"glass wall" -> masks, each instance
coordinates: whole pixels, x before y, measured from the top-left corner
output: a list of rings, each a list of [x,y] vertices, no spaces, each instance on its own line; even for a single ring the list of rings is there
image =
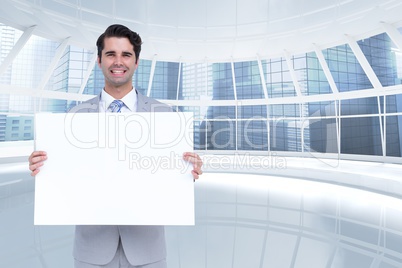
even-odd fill
[[[277,98],[291,96],[296,96],[296,92],[286,60],[283,58],[279,58],[275,59],[268,59],[262,61],[264,72],[265,80],[269,98]]]
[[[153,61],[142,58],[133,79],[134,86],[141,93],[168,103],[172,102],[178,111],[194,112],[194,148],[198,150],[215,150],[319,153],[401,157],[402,113],[402,94],[381,95],[373,93],[361,97],[358,93],[373,89],[373,85],[349,45],[345,44],[321,50],[330,74],[325,72],[316,52],[273,58],[258,59],[240,62],[207,62],[198,63]],[[33,139],[33,121],[29,119],[36,111],[66,112],[77,103],[73,100],[49,99],[11,93],[0,95],[0,141],[23,140]],[[103,89],[103,74],[96,64],[88,77],[86,73],[94,57],[94,52],[69,45],[42,90],[84,94],[95,96]],[[37,90],[60,44],[53,41],[33,36],[6,71],[0,74],[0,85]],[[402,54],[392,42],[386,33],[359,40],[357,43],[383,87],[394,87],[402,84]],[[0,28],[0,65],[23,33],[3,24]],[[330,87],[329,78],[333,79],[341,97]]]

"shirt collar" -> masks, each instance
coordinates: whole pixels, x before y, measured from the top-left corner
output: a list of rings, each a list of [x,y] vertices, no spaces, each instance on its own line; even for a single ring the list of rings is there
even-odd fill
[[[136,112],[137,108],[137,96],[135,88],[126,95],[120,100],[124,102],[125,106],[124,108],[128,109],[129,112]],[[103,89],[101,93],[100,100],[100,110],[102,111],[106,111],[111,103],[115,100],[114,98]]]

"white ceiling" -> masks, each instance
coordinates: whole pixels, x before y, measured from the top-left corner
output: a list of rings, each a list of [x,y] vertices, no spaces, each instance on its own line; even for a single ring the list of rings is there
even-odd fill
[[[24,30],[33,25],[37,25],[34,34],[61,41],[70,36],[70,43],[92,49],[97,38],[109,24],[118,23],[126,25],[141,35],[144,42],[142,58],[152,59],[156,54],[158,60],[183,61],[218,61],[255,59],[257,57],[271,57],[280,56],[286,51],[293,54],[313,50],[315,44],[323,48],[345,43],[345,34],[358,39],[384,32],[383,23],[398,27],[402,25],[402,0],[246,0],[149,0],[145,1],[133,0],[4,0],[0,11],[0,22]]]

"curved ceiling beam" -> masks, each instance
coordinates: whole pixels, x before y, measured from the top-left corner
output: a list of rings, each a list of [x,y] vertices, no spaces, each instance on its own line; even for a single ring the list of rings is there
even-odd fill
[[[65,50],[69,44],[69,39],[71,38],[66,38],[60,45],[57,49],[55,54],[47,70],[43,76],[41,82],[40,82],[38,87],[37,90],[39,92],[43,91],[50,78],[54,71],[57,66],[57,65]]]
[[[357,42],[354,39],[354,38],[348,35],[345,35],[348,45],[349,45],[358,61],[366,74],[372,85],[375,89],[379,89],[382,88],[381,82],[380,82],[378,78],[367,59],[361,49]]]
[[[4,73],[25,45],[28,42],[34,31],[37,26],[35,25],[34,25],[25,30],[21,37],[19,39],[2,63],[0,67],[0,76]]]

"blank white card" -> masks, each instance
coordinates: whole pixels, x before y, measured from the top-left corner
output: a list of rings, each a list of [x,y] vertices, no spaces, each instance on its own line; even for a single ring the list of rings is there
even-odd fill
[[[183,153],[193,151],[193,113],[82,113],[48,114],[44,113],[35,115],[35,150],[47,151],[48,158],[35,179],[35,207],[34,224],[39,225],[194,225],[194,185],[191,173],[192,165],[182,159]]]

